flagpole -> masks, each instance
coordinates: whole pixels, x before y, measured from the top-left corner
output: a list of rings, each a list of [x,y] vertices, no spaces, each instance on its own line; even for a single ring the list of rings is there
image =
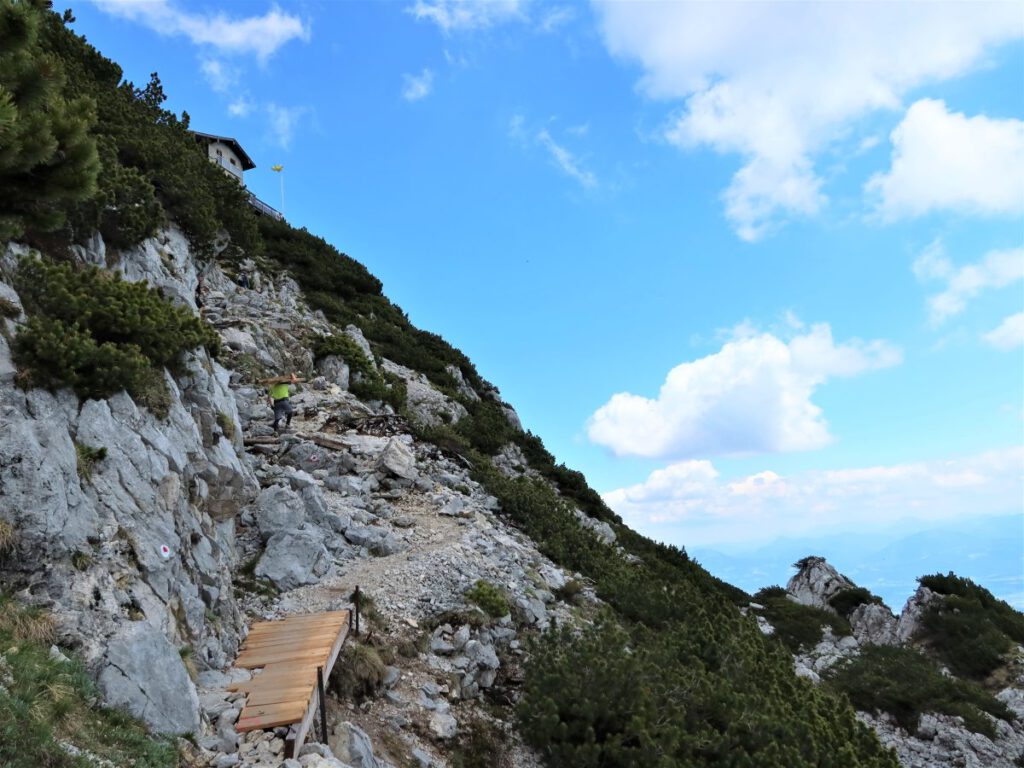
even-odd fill
[[[278,164],[271,166],[271,170],[279,174],[280,182],[281,210],[282,217],[285,214],[285,197],[284,188],[283,165]]]

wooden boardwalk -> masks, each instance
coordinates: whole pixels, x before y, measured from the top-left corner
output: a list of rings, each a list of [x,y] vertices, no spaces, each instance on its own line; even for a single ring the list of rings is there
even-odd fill
[[[266,621],[253,624],[235,663],[236,667],[250,669],[263,668],[251,680],[229,686],[228,690],[245,692],[248,698],[236,724],[238,732],[292,725],[287,741],[290,754],[296,754],[303,744],[318,707],[317,669],[322,669],[325,684],[349,630],[349,610],[316,614],[296,615],[280,621]]]

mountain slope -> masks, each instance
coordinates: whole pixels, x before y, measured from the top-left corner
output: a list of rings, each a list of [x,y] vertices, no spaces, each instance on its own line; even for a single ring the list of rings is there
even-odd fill
[[[341,679],[330,739],[335,753],[349,759],[366,734],[343,716],[354,692],[378,693],[374,657],[411,643],[407,674],[439,677],[421,689],[428,703],[404,701],[393,728],[378,731],[388,753],[435,749],[425,764],[543,760],[551,766],[894,766],[894,758],[856,718],[847,700],[795,676],[787,653],[736,606],[747,597],[692,563],[682,550],[653,543],[625,527],[579,474],[557,463],[465,356],[438,336],[413,327],[366,268],[305,231],[253,215],[240,189],[209,163],[187,133],[188,121],[164,111],[158,78],[142,89],[120,82],[121,73],[40,4],[0,0],[0,80],[11,124],[28,119],[28,103],[7,72],[15,32],[32,40],[22,52],[64,98],[96,106],[97,120],[83,114],[100,163],[76,165],[66,182],[73,194],[26,199],[9,212],[12,239],[0,260],[0,295],[6,301],[0,347],[0,492],[13,543],[0,565],[19,598],[53,614],[60,643],[80,655],[109,703],[142,718],[155,732],[196,734],[205,762],[275,763],[274,735],[238,741],[232,726],[233,701],[217,689],[252,616],[298,611],[328,594],[344,605],[353,574],[370,574],[380,586],[373,634],[350,648],[364,674]],[[274,438],[258,380],[266,374],[295,370],[313,381],[300,402],[302,432]],[[422,545],[459,575],[418,572],[426,591],[410,592],[408,558]],[[486,728],[456,730],[459,722],[518,729],[504,757],[480,745],[493,743]],[[480,704],[500,672],[509,677],[493,713]],[[206,278],[204,325],[192,325],[199,274]],[[61,167],[72,155],[57,142],[36,164]],[[261,290],[238,290],[231,278],[243,265]],[[431,711],[421,734],[402,712]],[[410,621],[428,629],[405,637],[391,628]],[[387,695],[359,709],[363,713],[398,703]],[[388,573],[402,589],[387,597]],[[453,516],[467,521],[459,528],[438,521]]]

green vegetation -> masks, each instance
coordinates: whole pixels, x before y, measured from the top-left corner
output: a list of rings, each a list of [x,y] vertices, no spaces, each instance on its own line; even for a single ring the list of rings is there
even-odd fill
[[[96,464],[105,459],[107,455],[107,449],[104,447],[93,447],[77,442],[75,443],[77,462],[77,469],[80,479],[86,482],[90,482],[92,478],[92,474]]]
[[[830,606],[842,616],[848,618],[861,605],[872,603],[883,604],[881,598],[872,594],[869,590],[861,587],[852,587],[840,591],[829,599]]]
[[[370,377],[376,374],[374,367],[362,348],[351,338],[345,334],[334,334],[327,336],[318,336],[313,340],[312,349],[315,360],[319,361],[328,356],[338,356],[349,366],[350,373]]]
[[[485,613],[493,618],[499,618],[508,614],[510,609],[507,595],[501,588],[487,581],[480,579],[464,594],[467,600],[481,608]]]
[[[149,736],[144,726],[120,711],[103,709],[95,705],[97,692],[79,661],[65,662],[50,658],[49,649],[55,638],[55,626],[50,616],[36,610],[22,608],[8,598],[0,597],[0,683],[6,691],[0,694],[0,764],[8,768],[37,768],[41,766],[59,766],[69,768],[89,768],[96,763],[85,756],[72,757],[60,744],[69,744],[116,765],[132,765],[138,768],[170,768],[178,764],[177,750],[170,742]]]
[[[76,570],[83,571],[88,569],[94,562],[95,558],[89,553],[78,550],[71,553],[71,563]]]
[[[3,297],[0,297],[0,318],[17,318],[20,314],[20,309],[15,303]]]
[[[230,415],[222,411],[218,411],[217,416],[217,423],[225,437],[230,441],[233,441],[236,435],[236,426]]]
[[[331,688],[340,696],[346,698],[362,699],[376,695],[383,684],[385,665],[377,650],[368,644],[353,641],[347,643],[335,666],[329,681]]]
[[[556,598],[566,603],[573,604],[577,602],[584,588],[584,584],[580,581],[576,579],[570,579],[561,587],[554,589],[553,592]]]
[[[0,519],[0,558],[13,550],[17,541],[17,538],[14,526],[6,520]]]
[[[95,139],[89,134],[96,121],[96,103],[87,96],[75,94],[68,88],[63,63],[49,50],[41,31],[51,15],[45,13],[46,4],[40,0],[24,2],[0,0],[0,241],[23,235],[28,230],[50,231],[64,224],[67,207],[92,195],[95,191],[99,164]]]
[[[794,677],[789,654],[737,612],[734,602],[747,596],[711,577],[677,548],[651,542],[621,526],[616,529],[625,552],[602,543],[577,521],[570,505],[543,481],[503,477],[484,456],[469,448],[475,479],[500,501],[503,515],[530,536],[546,556],[592,581],[613,612],[584,634],[555,628],[541,636],[532,648],[522,699],[517,711],[524,739],[548,755],[548,765],[571,767],[710,765],[896,767],[895,758],[883,750],[872,733],[858,723],[846,701]]]
[[[847,695],[859,710],[891,713],[902,727],[912,733],[916,731],[921,713],[936,712],[962,717],[969,730],[994,738],[996,729],[983,712],[1011,722],[1014,717],[1004,704],[976,684],[943,675],[933,662],[913,649],[882,646],[866,646],[859,655],[848,659],[831,670],[829,675],[830,685]]]
[[[496,768],[504,764],[502,759],[506,750],[507,738],[500,725],[493,721],[477,716],[467,722],[460,722],[458,740],[451,753],[450,761],[453,768]]]
[[[1024,616],[1005,602],[997,599],[987,590],[970,580],[950,574],[944,575],[938,574],[921,577],[919,583],[943,597],[929,606],[923,617],[921,632],[917,638],[957,675],[982,680],[1004,664],[1005,656],[1016,644],[1024,643]]]
[[[775,635],[793,654],[811,648],[822,639],[824,626],[829,626],[836,636],[848,635],[852,632],[849,623],[845,618],[836,615],[830,611],[803,605],[791,600],[784,589],[778,586],[763,588],[753,596],[753,602],[764,607],[758,611],[775,629]]]
[[[159,390],[164,387],[161,370],[164,366],[180,372],[184,353],[203,345],[215,353],[219,348],[217,333],[185,309],[171,304],[147,284],[124,281],[117,274],[91,266],[80,267],[27,257],[21,261],[15,282],[30,318],[14,339],[15,358],[26,371],[29,384],[51,388],[70,386],[82,397],[103,398],[124,389],[142,401],[159,402]]]

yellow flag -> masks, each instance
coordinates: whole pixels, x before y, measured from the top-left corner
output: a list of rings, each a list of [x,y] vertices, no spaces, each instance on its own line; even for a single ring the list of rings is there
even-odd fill
[[[280,165],[275,165],[271,166],[271,170],[276,171],[274,172],[279,172],[283,171],[283,165],[278,164]]]

